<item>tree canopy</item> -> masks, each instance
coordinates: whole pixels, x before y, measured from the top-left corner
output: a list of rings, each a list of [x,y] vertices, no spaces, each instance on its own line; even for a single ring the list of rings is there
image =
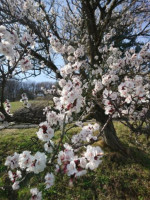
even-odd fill
[[[150,88],[149,67],[150,54],[148,41],[150,34],[149,29],[150,25],[149,18],[149,0],[79,0],[53,1],[21,0],[15,1],[9,0],[5,1],[1,0],[0,5],[0,18],[1,22],[0,31],[0,54],[1,58],[0,69],[0,76],[2,88],[1,103],[1,110],[6,117],[7,115],[3,108],[4,97],[3,92],[7,79],[17,75],[22,72],[27,76],[35,76],[43,71],[58,82],[57,95],[53,99],[54,106],[45,109],[46,121],[40,124],[37,134],[38,138],[44,142],[44,148],[47,153],[37,152],[34,156],[28,151],[8,157],[5,164],[12,169],[19,168],[28,172],[41,173],[48,164],[53,172],[55,164],[58,171],[65,173],[73,179],[79,176],[86,174],[88,169],[93,170],[100,165],[103,152],[100,147],[96,147],[90,146],[102,137],[109,147],[122,153],[125,153],[125,149],[122,145],[117,136],[112,119],[118,119],[121,123],[130,128],[132,133],[149,135],[149,119],[148,115],[149,111]],[[67,143],[63,144],[63,140],[68,131],[67,124],[72,122],[77,126],[81,127],[81,131],[72,137],[69,137]],[[54,184],[54,177],[53,173],[49,173],[45,177],[47,189]],[[14,180],[13,189],[18,189],[21,177],[20,172],[16,171],[17,180],[13,178],[10,171],[10,178]],[[55,145],[52,140],[57,129],[61,129],[60,141]],[[96,124],[89,124],[85,126],[83,122],[88,119],[96,119]],[[36,189],[31,191],[33,197],[35,193],[37,199],[41,199],[41,193]],[[58,57],[63,59],[64,66],[57,66],[55,61]],[[77,150],[82,150],[82,155],[76,154]],[[47,157],[51,159],[51,163],[47,164]],[[95,131],[99,132],[95,136]],[[28,99],[25,95],[25,101]]]

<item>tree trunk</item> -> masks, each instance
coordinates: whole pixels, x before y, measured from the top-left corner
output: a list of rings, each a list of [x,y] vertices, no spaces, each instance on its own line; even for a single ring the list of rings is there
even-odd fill
[[[124,148],[123,147],[119,139],[116,134],[116,130],[115,129],[112,121],[110,121],[104,130],[103,138],[106,144],[112,149],[118,151],[123,151]]]
[[[125,150],[119,139],[116,134],[116,131],[113,124],[112,120],[111,119],[105,128],[103,134],[103,138],[105,142],[111,149],[116,151],[125,152]],[[92,115],[93,118],[97,120],[96,121],[100,123],[102,127],[105,125],[108,119],[108,118],[107,114],[106,116],[104,110],[98,105],[96,105],[94,109],[95,111]]]
[[[5,121],[11,122],[12,121],[12,117],[6,113],[4,106],[4,104],[5,98],[4,100],[5,96],[4,98],[4,92],[6,84],[6,79],[5,75],[3,75],[1,85],[1,91],[0,106],[0,112],[2,112],[3,113],[5,117]]]

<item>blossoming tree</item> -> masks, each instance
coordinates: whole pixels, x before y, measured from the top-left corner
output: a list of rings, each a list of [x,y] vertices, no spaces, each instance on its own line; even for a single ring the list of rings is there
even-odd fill
[[[37,136],[43,143],[43,152],[37,152],[34,156],[30,151],[25,151],[19,154],[15,152],[13,156],[8,157],[5,164],[10,168],[9,175],[10,179],[13,183],[13,190],[19,189],[19,185],[24,179],[25,174],[33,173],[37,174],[43,171],[48,165],[49,173],[45,174],[45,187],[50,188],[54,183],[54,175],[60,172],[66,174],[70,177],[70,183],[76,178],[86,174],[88,170],[94,170],[100,165],[103,152],[100,147],[90,146],[102,137],[104,140],[112,149],[125,152],[116,134],[112,119],[116,118],[133,132],[137,134],[149,134],[149,120],[148,116],[150,93],[149,60],[150,58],[149,43],[139,44],[137,49],[135,40],[140,36],[149,37],[149,25],[147,12],[148,6],[148,1],[139,2],[141,1],[106,0],[102,1],[92,0],[87,1],[67,0],[60,3],[60,1],[53,1],[50,3],[46,1],[27,0],[15,1],[2,1],[0,2],[1,19],[3,26],[0,27],[1,41],[0,53],[11,63],[10,68],[19,66],[23,69],[30,70],[32,67],[33,60],[38,70],[52,71],[58,82],[57,97],[53,98],[54,106],[45,108],[46,120],[39,125]],[[12,29],[17,31],[17,42],[9,47],[10,51],[3,49],[11,45],[10,41],[11,35],[6,33]],[[63,67],[59,68],[55,65],[54,57],[60,54],[65,63]],[[78,134],[71,136],[67,135],[68,131],[75,126],[79,126],[81,130]],[[36,189],[31,189],[32,199],[41,199],[41,193]],[[61,129],[60,139],[58,143],[54,142],[53,138],[57,129]],[[95,119],[96,123],[86,125],[82,123],[88,119]],[[121,27],[128,32],[126,35],[122,33],[118,34],[118,29]],[[19,47],[24,53],[20,59],[18,49]],[[12,61],[19,59],[16,66]],[[134,45],[130,46],[134,39]],[[63,143],[65,137],[66,144]],[[68,128],[67,124],[71,124]]]

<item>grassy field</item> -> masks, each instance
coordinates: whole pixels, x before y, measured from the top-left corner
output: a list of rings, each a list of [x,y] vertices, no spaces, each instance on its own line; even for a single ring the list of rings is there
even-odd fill
[[[23,103],[19,101],[15,101],[17,102],[10,102],[11,106],[11,113],[14,113],[15,111],[24,107]],[[43,101],[35,100],[29,100],[29,102],[31,105],[34,104],[39,103],[43,103],[47,104],[50,103],[51,105],[51,101],[47,100],[41,100]]]
[[[69,187],[68,183],[70,179],[66,176],[62,176],[58,174],[56,180],[55,185],[46,192],[43,190],[44,186],[42,182],[43,174],[29,177],[21,186],[21,189],[17,192],[13,192],[10,188],[10,183],[8,179],[7,173],[7,169],[4,165],[5,160],[7,156],[16,152],[21,152],[24,150],[29,150],[33,153],[37,151],[43,151],[43,147],[41,142],[36,139],[36,129],[14,130],[10,130],[6,129],[0,132],[0,196],[0,200],[12,199],[13,200],[26,200],[30,199],[29,188],[37,187],[43,191],[43,199],[46,200],[150,200],[150,145],[142,135],[139,139],[140,144],[135,144],[134,137],[129,135],[129,130],[116,121],[115,126],[119,137],[124,146],[128,149],[128,156],[122,156],[117,152],[113,152],[100,141],[97,145],[100,145],[103,149],[105,153],[101,166],[94,172],[90,172],[85,176],[81,178],[76,180],[73,187]],[[74,128],[70,133],[70,135],[78,131],[79,130]],[[57,132],[55,136],[55,140],[57,140],[59,136],[59,132]],[[3,189],[4,185],[6,188],[5,192]]]

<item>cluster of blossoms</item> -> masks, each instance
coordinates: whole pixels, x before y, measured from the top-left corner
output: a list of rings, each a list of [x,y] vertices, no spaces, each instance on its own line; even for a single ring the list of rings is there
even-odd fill
[[[69,63],[62,68],[60,69],[60,73],[62,77],[66,78],[66,77],[74,72],[78,72],[82,67],[84,65],[84,61],[76,61],[76,62],[72,64],[70,63]]]
[[[6,99],[5,104],[5,110],[8,115],[11,115],[10,111],[11,107],[11,105],[8,99]]]
[[[117,117],[128,116],[130,119],[139,120],[146,115],[147,111],[148,113],[149,105],[148,107],[150,96],[149,77],[147,76],[149,68],[146,64],[150,57],[149,48],[149,44],[146,44],[139,53],[134,53],[136,52],[132,49],[125,53],[125,57],[121,59],[120,57],[121,53],[117,48],[110,47],[107,51],[111,52],[109,57],[106,60],[105,68],[109,68],[105,74],[101,69],[98,73],[98,66],[94,65],[96,69],[91,71],[91,77],[96,78],[92,80],[93,89],[92,93],[95,97],[100,91],[103,95],[103,103],[106,115],[112,115],[112,117]],[[127,69],[129,75],[127,77]],[[145,77],[142,76],[145,74]],[[135,74],[135,76],[132,75]]]
[[[52,111],[51,112],[51,107],[46,107],[44,110],[45,115],[46,113],[46,119],[48,120],[39,124],[39,129],[37,133],[36,133],[38,138],[42,141],[45,142],[44,147],[45,151],[48,153],[52,153],[54,148],[54,142],[51,140],[54,136],[54,129],[59,123],[60,127],[62,124],[62,123],[64,116],[63,114],[57,114],[56,112]],[[53,128],[51,127],[55,127]]]
[[[54,131],[49,125],[47,122],[48,121],[41,123],[40,123],[39,127],[39,131],[37,133],[38,138],[43,141],[46,142],[50,141],[50,140],[54,135]]]
[[[99,130],[99,125],[97,124],[93,124],[95,125],[88,124],[87,126],[83,126],[81,131],[79,131],[81,132],[73,136],[71,140],[73,144],[78,144],[78,145],[83,142],[87,142],[85,141],[89,142],[95,140],[97,140],[97,136],[95,136],[94,137],[93,132]]]
[[[63,46],[60,41],[52,36],[51,35],[50,42],[50,43],[52,47],[55,52],[64,53],[65,53],[65,48],[62,48]]]
[[[41,89],[44,93],[45,95],[50,94],[54,96],[57,94],[57,89],[55,85],[52,85],[52,88],[47,90],[46,88],[42,87],[41,88]]]
[[[57,161],[58,165],[56,167],[57,171],[60,172],[66,173],[72,179],[69,181],[73,181],[73,179],[84,175],[87,173],[87,169],[93,170],[97,168],[101,162],[102,161],[101,158],[103,154],[103,152],[100,147],[96,147],[88,146],[86,148],[86,152],[84,152],[82,157],[79,157],[74,154],[74,150],[73,149],[70,145],[66,144],[64,144],[64,150],[59,152]]]
[[[131,128],[133,132],[140,133],[149,133],[147,132],[143,132],[140,130],[145,130],[141,127],[143,123],[138,123],[144,121],[145,121],[147,127],[149,127],[149,113],[150,89],[149,85],[150,81],[149,76],[149,66],[150,52],[149,50],[150,44],[148,43],[143,46],[143,47],[137,54],[134,49],[130,49],[125,52],[125,56],[116,48],[111,47],[109,48],[104,46],[104,47],[99,48],[99,51],[102,55],[104,52],[103,58],[105,61],[105,63],[95,64],[94,67],[96,69],[91,68],[89,76],[91,82],[87,85],[92,86],[92,93],[94,98],[98,103],[102,107],[104,107],[106,115],[110,115],[110,117],[119,118],[123,119],[127,122],[124,123]],[[96,62],[99,56],[95,56]],[[129,123],[128,119],[132,119]]]
[[[57,148],[57,147],[52,140],[54,136],[55,128],[60,127],[63,131],[65,124],[72,120],[72,113],[79,113],[84,105],[84,99],[82,95],[82,84],[78,76],[73,76],[71,80],[60,79],[59,84],[61,88],[58,92],[61,97],[54,97],[55,108],[60,112],[58,112],[51,110],[51,107],[46,107],[44,110],[46,117],[47,121],[40,123],[38,132],[36,133],[38,137],[41,141],[45,142],[44,147],[45,151],[47,152],[48,156],[53,156],[54,152]],[[75,177],[79,177],[87,173],[87,169],[93,170],[97,168],[101,162],[101,158],[103,153],[100,147],[94,147],[90,146],[86,147],[86,152],[84,152],[82,157],[76,156],[73,148],[69,145],[65,143],[63,151],[58,152],[56,169],[57,167],[57,172],[62,172],[70,177],[71,183]],[[20,168],[22,170],[26,170],[27,173],[33,172],[33,173],[37,174],[41,172],[46,168],[47,158],[45,153],[38,152],[33,156],[30,151],[25,151],[20,154],[15,153],[13,156],[9,156],[4,164],[13,170]],[[95,140],[98,138],[92,134],[93,132],[99,129],[98,123],[93,125],[89,124],[89,125],[83,127],[81,132],[75,137],[77,138],[81,138],[83,142]],[[45,181],[46,189],[50,188],[54,183],[55,178],[53,173],[48,173],[45,177]],[[32,195],[32,199],[41,199],[41,193],[36,189],[31,190]],[[17,177],[13,181],[13,189],[18,189],[19,185],[21,176]],[[28,99],[25,93],[24,95],[23,93],[21,101],[28,107]],[[75,144],[82,142],[78,140],[73,137],[72,139],[72,143],[75,142]],[[16,174],[18,172],[12,172]]]
[[[29,58],[27,56],[22,59],[20,61],[21,68],[22,72],[25,72],[32,69],[33,67],[33,66]]]
[[[84,100],[84,99],[82,95],[82,84],[79,78],[77,77],[72,77],[72,80],[66,81],[65,79],[61,79],[59,82],[59,84],[62,89],[60,92],[60,98],[56,97],[53,99],[55,104],[56,109],[61,110],[59,111],[64,111],[71,115],[74,112],[79,113],[81,109],[82,106],[83,108]]]
[[[12,32],[7,31],[5,26],[0,26],[0,54],[4,55],[6,58],[7,59],[10,61],[10,65],[13,65],[14,61],[15,63],[15,58],[18,58],[19,56],[17,52],[17,51],[14,50],[16,45],[18,45],[19,41],[18,37],[15,31],[10,31]]]
[[[99,91],[101,91],[103,89],[103,85],[101,80],[98,80],[94,79],[93,84],[95,85],[92,93],[94,97]]]
[[[53,111],[49,111],[48,113],[47,111],[46,117],[49,125],[52,126],[52,125],[55,126],[59,125],[61,128],[63,125],[64,113],[57,113]],[[67,116],[65,121],[67,124],[68,120],[68,119]]]
[[[32,35],[27,32],[25,32],[22,37],[21,39],[21,43],[25,45],[25,44],[30,43],[32,45],[34,45],[34,41],[35,35]]]
[[[33,172],[37,174],[42,171],[43,171],[46,166],[46,155],[44,153],[38,152],[34,155],[34,156],[30,154],[32,153],[28,151],[24,151],[24,152],[20,154],[16,153],[15,152],[13,156],[8,156],[6,160],[5,165],[12,169],[12,170],[19,167],[19,168],[23,170],[26,169],[27,172]]]
[[[72,62],[74,62],[79,58],[83,57],[85,55],[84,48],[82,45],[76,49],[73,46],[64,44],[64,45],[57,39],[53,36],[52,35],[50,39],[50,43],[52,47],[52,48],[55,52],[65,54],[65,52],[68,56],[67,58],[68,62],[74,63]]]
[[[30,60],[27,56],[24,57],[19,55],[18,51],[16,50],[19,45],[20,41],[16,32],[17,31],[11,30],[12,31],[7,30],[5,26],[0,26],[0,54],[4,55],[7,60],[9,60],[9,64],[12,68],[13,67],[16,65],[16,62],[20,67],[22,71],[23,72],[24,72],[33,68],[33,66]]]
[[[15,18],[20,19],[26,16],[31,20],[36,20],[34,19],[40,20],[42,21],[45,16],[45,15],[44,11],[40,8],[40,6],[44,6],[43,2],[39,3],[34,1],[35,0],[26,0],[28,1],[21,0],[13,1],[13,4],[11,0],[8,0],[7,3],[9,6],[9,10],[10,8],[11,13]],[[7,4],[6,6],[5,10],[7,8]],[[30,11],[30,15],[28,14]],[[20,9],[17,8],[19,7]],[[5,8],[5,5],[4,6]]]
[[[26,94],[27,93],[24,93],[20,96],[22,97],[20,101],[21,102],[23,102],[24,106],[28,108],[30,108],[31,104],[28,102],[28,98]]]
[[[19,189],[19,182],[22,177],[22,175],[21,171],[17,170],[16,172],[9,171],[8,174],[10,180],[12,181],[13,185],[12,186],[13,190],[15,190]]]
[[[13,182],[13,186],[12,186],[14,190],[19,189],[19,185],[20,181],[19,181],[22,177],[21,172],[17,170],[16,173],[14,170],[19,168],[22,170],[26,170],[28,174],[29,173],[33,172],[36,174],[40,173],[41,172],[45,169],[46,165],[46,161],[47,157],[44,153],[38,152],[34,155],[34,156],[30,154],[32,153],[28,151],[25,151],[20,154],[16,153],[15,152],[13,156],[8,156],[6,160],[5,165],[9,167],[14,172],[10,171],[9,172],[9,177],[12,182]]]
[[[143,117],[145,116],[148,111],[148,106],[150,99],[150,88],[148,83],[145,84],[143,80],[142,76],[137,75],[133,79],[126,77],[124,78],[124,82],[123,82],[118,86],[117,91],[113,91],[109,89],[105,89],[103,92],[103,101],[105,108],[105,113],[108,114],[112,115],[113,113],[113,117],[116,117],[129,116],[130,119],[139,120]],[[144,105],[146,106],[139,110],[140,105]]]
[[[58,91],[59,97],[54,97],[53,99],[57,112],[52,110],[51,107],[45,107],[44,111],[46,115],[46,121],[39,124],[39,129],[36,133],[39,139],[45,143],[44,146],[45,151],[48,155],[44,153],[38,152],[33,156],[30,151],[25,151],[20,154],[15,153],[13,156],[9,156],[4,164],[13,170],[20,168],[22,170],[26,170],[27,173],[33,172],[33,173],[37,174],[43,171],[46,167],[47,161],[47,157],[53,156],[55,151],[53,150],[58,150],[58,146],[53,144],[55,143],[52,140],[54,136],[55,128],[61,128],[63,135],[64,128],[67,123],[72,120],[72,113],[78,114],[84,105],[84,98],[82,95],[83,90],[82,87],[82,83],[78,76],[73,76],[71,80],[65,80],[65,77],[59,81],[59,85],[62,89]],[[62,172],[70,177],[70,182],[72,182],[74,178],[79,177],[87,173],[87,169],[93,170],[97,168],[101,162],[101,158],[103,154],[103,152],[100,147],[95,147],[89,146],[85,147],[86,151],[82,155],[81,157],[75,155],[75,150],[68,144],[64,144],[63,150],[59,152],[57,156],[55,154],[55,159],[57,158],[56,172]],[[78,146],[82,142],[82,146],[86,142],[97,140],[97,137],[92,134],[99,129],[99,124],[90,125],[90,124],[83,127],[80,133],[72,137],[71,142]],[[45,177],[45,181],[46,189],[50,188],[54,183],[55,178],[53,173],[48,173]],[[32,199],[41,199],[41,193],[36,189],[31,190],[32,195]],[[15,188],[13,185],[13,189],[18,189],[20,181],[21,176],[14,180]],[[26,105],[28,105],[28,100],[25,93],[24,95],[23,93],[21,101]],[[48,161],[51,163],[51,160]]]

